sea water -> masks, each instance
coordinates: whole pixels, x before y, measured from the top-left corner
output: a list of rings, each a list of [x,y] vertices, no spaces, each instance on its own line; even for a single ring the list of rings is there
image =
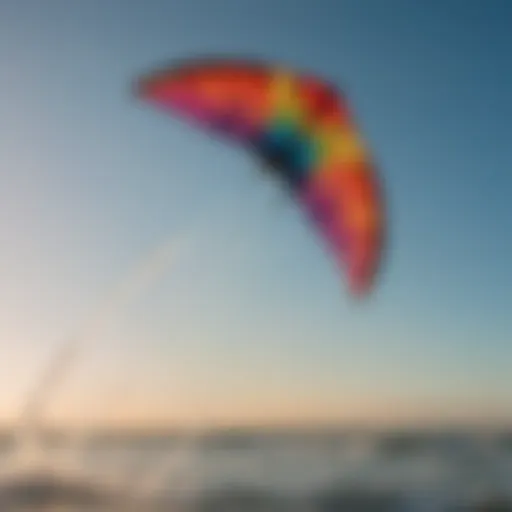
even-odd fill
[[[28,466],[19,465],[11,452],[10,464],[16,472],[5,472],[0,487],[0,495],[11,499],[0,505],[2,512],[10,510],[110,510],[148,512],[152,510],[222,512],[259,512],[285,510],[320,512],[395,511],[399,512],[484,510],[489,511],[512,510],[505,502],[512,497],[512,451],[502,437],[455,435],[433,437],[424,434],[394,435],[263,435],[254,434],[192,439],[156,436],[123,440],[113,437],[106,440],[75,444],[66,442],[44,448],[44,464],[38,473]],[[32,498],[39,499],[33,488],[38,481],[40,503],[24,499],[32,492]],[[42,477],[43,473],[53,475],[51,492]],[[491,499],[502,501],[500,506],[483,505]],[[16,508],[16,491],[25,508]],[[96,490],[99,497],[86,503]],[[57,503],[51,504],[52,495]],[[46,495],[41,490],[46,485]]]

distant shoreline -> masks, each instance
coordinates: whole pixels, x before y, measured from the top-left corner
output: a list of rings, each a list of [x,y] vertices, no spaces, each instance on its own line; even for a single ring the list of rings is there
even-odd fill
[[[132,426],[114,427],[98,426],[84,429],[78,426],[49,426],[40,430],[36,436],[44,442],[59,442],[78,436],[101,442],[115,441],[119,442],[148,441],[161,442],[179,440],[183,438],[196,437],[210,443],[243,445],[248,441],[289,439],[316,440],[340,439],[355,437],[374,437],[391,440],[396,439],[407,440],[411,442],[438,438],[487,435],[500,438],[512,445],[512,426],[483,426],[475,425],[387,427],[325,426],[271,426],[203,427],[200,432],[198,428],[154,426],[150,427]],[[18,433],[16,428],[11,426],[0,427],[0,445],[4,446],[13,443]]]

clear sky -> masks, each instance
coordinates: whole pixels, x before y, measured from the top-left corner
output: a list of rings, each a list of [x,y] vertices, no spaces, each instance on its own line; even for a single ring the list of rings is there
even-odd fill
[[[0,419],[14,419],[36,375],[57,345],[78,330],[108,290],[161,243],[175,236],[190,235],[196,242],[173,271],[120,312],[108,328],[99,331],[53,402],[52,416],[65,419],[109,413],[112,421],[179,422],[201,414],[213,421],[269,421],[380,418],[501,417],[511,412],[512,310],[512,144],[512,63],[512,3],[508,0],[166,0],[2,0],[0,10]],[[329,76],[347,91],[385,180],[390,210],[390,243],[385,270],[373,300],[356,306],[349,301],[338,274],[298,211],[281,199],[278,189],[257,178],[257,165],[233,146],[222,144],[133,100],[130,88],[136,76],[173,59],[206,53],[242,54],[282,61]]]

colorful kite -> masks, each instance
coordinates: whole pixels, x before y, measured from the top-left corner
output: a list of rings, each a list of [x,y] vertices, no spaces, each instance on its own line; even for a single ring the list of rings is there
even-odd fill
[[[384,235],[384,218],[381,192],[373,164],[361,139],[344,97],[335,87],[318,77],[249,60],[211,58],[188,60],[144,77],[138,82],[137,95],[214,133],[226,135],[262,158],[270,172],[284,184],[324,235],[337,261],[346,273],[350,289],[354,295],[363,296],[371,290],[380,262]]]

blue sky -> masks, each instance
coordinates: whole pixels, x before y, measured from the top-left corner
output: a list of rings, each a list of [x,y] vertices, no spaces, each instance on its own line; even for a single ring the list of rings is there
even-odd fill
[[[118,421],[178,421],[201,413],[219,421],[263,421],[296,419],[490,416],[506,414],[509,399],[512,322],[512,216],[511,193],[512,71],[510,64],[512,5],[508,0],[398,0],[378,1],[116,0],[4,0],[0,8],[0,113],[0,241],[0,341],[0,417],[13,418],[35,375],[56,345],[78,329],[105,293],[160,243],[175,236],[190,235],[196,242],[179,266],[119,314],[115,323],[100,332],[55,401],[54,417],[67,418],[98,409],[99,398],[117,390],[130,399],[115,402]],[[390,244],[384,273],[372,301],[354,306],[348,298],[339,275],[294,206],[283,201],[277,188],[259,180],[251,158],[143,105],[131,96],[131,82],[140,74],[173,59],[206,53],[242,54],[282,61],[331,77],[347,92],[383,175],[390,209]]]

